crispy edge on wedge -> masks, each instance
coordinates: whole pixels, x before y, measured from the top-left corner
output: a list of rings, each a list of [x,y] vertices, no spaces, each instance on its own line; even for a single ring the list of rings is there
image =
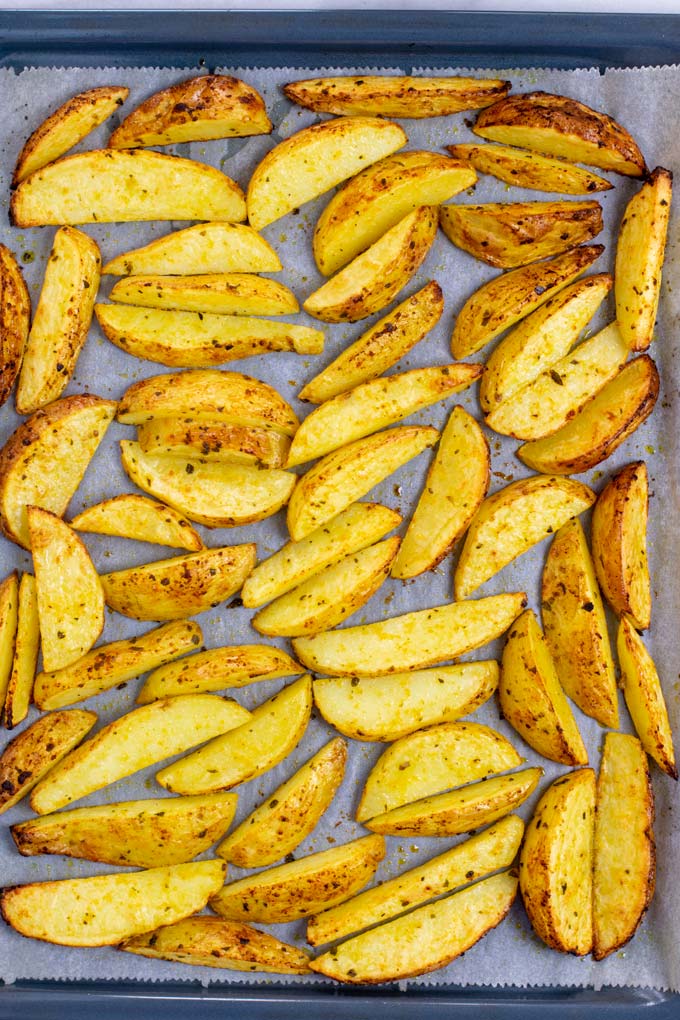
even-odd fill
[[[18,592],[18,615],[11,669],[5,694],[3,718],[6,729],[12,729],[26,717],[31,701],[40,643],[40,633],[36,584],[34,576],[24,572],[20,578]]]
[[[20,267],[13,253],[4,245],[0,244],[0,406],[6,401],[19,373],[30,328],[31,308],[31,299]]]
[[[70,520],[71,527],[77,530],[120,537],[194,551],[202,550],[205,546],[200,536],[187,519],[172,508],[162,503],[137,494],[122,494],[89,507]]]
[[[534,190],[573,195],[585,195],[610,189],[614,186],[604,178],[590,171],[562,160],[552,158],[504,145],[461,144],[445,146],[453,157],[469,163],[479,172],[493,176],[509,185]]]

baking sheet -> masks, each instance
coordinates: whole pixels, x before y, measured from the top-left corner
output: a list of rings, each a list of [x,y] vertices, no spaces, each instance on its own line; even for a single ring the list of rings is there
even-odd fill
[[[676,934],[680,929],[680,893],[674,886],[671,867],[680,839],[672,814],[673,784],[653,766],[657,803],[658,893],[635,941],[601,964],[553,953],[534,937],[519,903],[503,926],[449,967],[418,980],[417,984],[634,985],[678,989],[680,979]],[[680,596],[674,575],[672,518],[678,504],[677,452],[678,382],[673,328],[678,312],[677,222],[673,217],[655,350],[663,387],[654,416],[605,465],[582,478],[599,490],[614,470],[638,456],[648,461],[653,498],[650,531],[650,564],[656,593],[654,624],[647,643],[659,664],[674,725],[679,716],[679,658],[674,641]],[[610,71],[503,71],[518,92],[538,88],[570,94],[612,114],[635,132],[650,165],[677,166],[678,116],[663,99],[680,85],[678,68]],[[43,69],[0,73],[0,87],[7,96],[5,121],[0,130],[1,195],[6,206],[9,174],[25,137],[54,107],[77,91],[103,83],[125,83],[131,87],[130,109],[150,93],[201,69]],[[110,950],[75,950],[25,940],[6,928],[0,931],[2,979],[66,979],[191,980],[253,984],[250,976],[143,960]],[[251,169],[275,141],[316,120],[315,115],[291,106],[277,89],[281,82],[322,72],[228,68],[261,90],[276,128],[272,138],[237,139],[177,146],[173,151],[218,166],[245,186]],[[448,361],[450,330],[456,313],[475,288],[495,273],[440,237],[407,293],[435,277],[444,289],[446,308],[441,324],[400,363],[398,370]],[[374,320],[326,327],[326,352],[315,359],[286,354],[241,361],[230,366],[274,384],[302,415],[309,410],[294,399],[301,386]],[[87,390],[117,399],[134,380],[166,369],[136,360],[106,343],[95,324],[67,393]],[[302,301],[321,281],[312,260],[309,236],[326,196],[263,231],[281,255],[285,270],[276,277],[291,286]],[[296,852],[297,857],[356,837],[364,831],[351,820],[363,777],[384,747],[351,743],[348,771],[341,792],[316,831]],[[435,573],[408,583],[388,581],[349,625],[451,600],[451,563],[446,560]],[[133,489],[120,467],[115,444],[132,430],[113,424],[71,505],[71,514],[103,498]],[[110,867],[56,858],[20,859],[6,825],[0,838],[0,860],[5,883],[103,873]],[[316,718],[296,751],[273,771],[239,788],[239,820],[327,741],[331,730]],[[0,236],[21,258],[32,295],[36,301],[54,229],[23,230],[1,227]],[[249,626],[248,610],[223,606],[200,617],[207,647],[262,640]],[[84,536],[101,572],[174,554],[153,546],[88,535]],[[185,224],[114,224],[84,227],[99,242],[105,259]],[[410,148],[432,148],[473,139],[462,115],[428,121],[404,121]],[[544,545],[525,555],[480,589],[480,596],[506,590],[526,590],[535,610]],[[408,513],[416,499],[429,461],[426,453],[386,480],[370,496]],[[458,840],[401,841],[388,837],[388,854],[375,879],[387,878],[443,850]],[[255,539],[262,558],[286,540],[283,515],[254,527],[202,532],[212,546]],[[608,246],[594,271],[613,268],[613,229],[636,184],[615,178],[616,189],[601,196],[607,229],[598,239]],[[493,489],[528,473],[514,456],[516,443],[491,434]],[[78,803],[85,804],[159,795],[153,768]],[[138,680],[122,691],[108,692],[86,703],[99,713],[101,726],[134,705]],[[548,196],[518,190],[481,176],[471,201],[539,199]],[[473,716],[505,732],[532,764],[539,759],[500,719],[493,701]],[[108,614],[104,641],[143,632],[151,626]],[[236,699],[249,708],[270,696],[284,682],[272,681],[236,691]],[[604,731],[575,710],[594,765]],[[0,554],[3,573],[16,566],[30,569],[30,556],[4,542]],[[304,922],[271,928],[277,935],[304,945]],[[434,407],[408,419],[443,426],[448,407]],[[0,441],[4,442],[19,421],[7,404],[0,414]],[[111,127],[105,124],[79,148],[103,144]],[[19,805],[5,816],[9,824],[30,816],[27,806]],[[457,400],[478,415],[476,392],[467,391]],[[501,641],[467,657],[499,655]],[[612,304],[594,320],[593,329],[613,318]],[[548,780],[566,771],[542,760]],[[290,978],[291,983],[318,983],[322,978]],[[528,818],[536,796],[519,812]],[[105,278],[102,293],[106,295],[113,280]]]

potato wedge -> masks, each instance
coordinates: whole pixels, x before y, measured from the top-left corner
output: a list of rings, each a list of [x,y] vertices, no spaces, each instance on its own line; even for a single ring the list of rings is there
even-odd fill
[[[603,245],[583,245],[551,260],[522,267],[500,275],[480,287],[466,302],[455,321],[451,342],[451,349],[455,358],[460,359],[475,353],[500,334],[538,308],[584,272],[604,251]]]
[[[499,692],[500,709],[504,717],[531,747],[546,758],[567,765],[585,765],[588,760],[587,752],[571,709],[562,689],[547,645],[533,612],[528,609],[512,626],[503,651]]]
[[[672,194],[672,173],[658,166],[628,204],[620,227],[617,248],[615,276],[616,313],[621,333],[631,350],[644,352],[651,344],[657,313]]]
[[[522,593],[506,593],[465,603],[453,603],[405,614],[375,623],[352,627],[293,640],[293,648],[298,659],[315,672],[343,676],[372,677],[403,671],[410,671],[455,658],[496,638],[508,628],[526,604],[526,595]]]
[[[262,470],[256,466],[240,463],[213,462],[171,455],[145,453],[139,443],[125,440],[120,443],[122,465],[131,480],[143,490],[166,503],[191,520],[210,527],[235,527],[261,520],[273,515],[288,502],[297,480],[293,473],[277,469]]]
[[[613,185],[603,177],[581,167],[575,166],[563,160],[553,159],[538,154],[503,145],[458,144],[445,147],[455,159],[470,163],[479,173],[491,175],[510,185],[533,190],[572,195],[584,195],[611,189]]]
[[[302,667],[285,652],[273,646],[261,645],[240,645],[210,649],[160,666],[148,676],[137,697],[137,702],[142,705],[167,696],[208,692],[244,686],[257,682],[285,677],[302,673]]]
[[[239,591],[256,560],[256,543],[244,543],[240,545],[219,547],[121,570],[100,576],[107,606],[125,615],[142,620],[177,620],[203,612],[218,605]]]
[[[519,146],[577,163],[583,163],[629,176],[640,177],[647,173],[643,155],[629,132],[608,115],[597,111],[571,98],[538,91],[506,97],[480,113],[473,128],[474,133],[491,141]]]
[[[31,306],[30,296],[20,268],[12,252],[5,246],[0,244],[0,406],[6,401],[16,378],[19,373],[30,326]]]
[[[10,220],[15,227],[23,227],[101,222],[123,222],[157,220],[211,220],[242,221],[247,217],[243,192],[235,182],[215,168],[195,161],[150,151],[117,151],[104,148],[65,157],[37,171],[17,186],[10,201]]]
[[[428,471],[424,486],[391,571],[393,577],[405,579],[416,576],[436,567],[462,536],[488,491],[490,472],[490,455],[488,443],[479,425],[462,407],[456,407],[451,413],[442,435],[435,457]]]
[[[439,440],[439,432],[431,426],[399,426],[388,430],[365,437],[327,455],[300,477],[290,498],[287,515],[288,532],[296,543],[329,521],[408,461]]]
[[[160,146],[181,143],[271,133],[272,127],[262,97],[254,88],[241,80],[227,75],[208,74],[195,77],[154,93],[124,119],[111,135],[107,146],[116,149],[131,149],[142,146]]]
[[[232,424],[225,422],[203,422],[188,418],[157,418],[138,427],[137,438],[144,453],[173,455],[188,458],[199,458],[206,462],[240,463],[276,468],[284,467],[289,452],[290,439],[272,429]]]
[[[367,778],[356,813],[356,819],[361,822],[427,796],[513,768],[521,764],[522,758],[504,736],[487,726],[469,722],[447,722],[412,733],[396,741],[379,758]]]
[[[337,736],[328,743],[289,779],[275,790],[236,828],[222,841],[216,852],[229,862],[243,868],[257,868],[272,864],[293,852],[304,839],[311,833],[330,804],[343,778],[347,754],[347,744]]]
[[[440,208],[440,226],[452,243],[482,261],[497,268],[510,269],[560,254],[595,237],[602,229],[602,210],[598,201],[575,202],[492,203],[481,205],[450,204]]]
[[[0,756],[0,813],[6,811],[29,793],[45,775],[75,747],[91,729],[97,720],[96,713],[84,710],[64,711],[41,717],[7,744]]]
[[[506,917],[516,896],[517,879],[511,871],[505,871],[433,903],[420,907],[405,915],[346,941],[340,946],[310,962],[311,969],[340,981],[356,984],[374,984],[420,975],[444,966],[463,954]]]
[[[222,273],[176,276],[147,275],[127,276],[116,283],[110,293],[110,300],[135,306],[234,315],[280,315],[293,314],[299,311],[299,305],[292,291],[279,282],[250,273]]]
[[[118,86],[101,86],[79,93],[68,100],[48,117],[30,136],[24,145],[16,163],[12,179],[12,188],[22,181],[36,171],[58,159],[100,125],[113,113],[122,106],[129,93],[129,88]]]
[[[66,226],[57,230],[45,272],[41,293],[26,344],[16,392],[16,409],[21,414],[30,414],[61,396],[73,373],[78,357],[87,337],[100,278],[101,258],[97,244],[84,232]]]
[[[7,537],[25,548],[31,548],[26,511],[27,505],[39,506],[60,516],[64,513],[116,411],[116,403],[88,394],[82,394],[64,398],[37,412],[19,426],[0,451],[0,528]]]
[[[417,411],[463,390],[481,376],[483,369],[482,365],[453,364],[413,369],[404,373],[369,381],[326,401],[305,419],[294,436],[287,462],[288,468],[322,456],[399,421]]]
[[[201,629],[195,622],[187,620],[174,621],[135,637],[112,642],[93,649],[72,665],[52,672],[42,671],[35,677],[34,701],[41,710],[51,710],[73,704],[110,689],[122,685],[148,671],[182,656],[200,646],[202,639]]]
[[[36,585],[43,667],[49,671],[58,670],[73,664],[90,650],[102,632],[104,624],[104,594],[101,582],[86,547],[72,529],[55,514],[31,505],[27,510]]]
[[[456,599],[465,599],[505,566],[572,518],[582,513],[595,502],[595,494],[590,488],[576,481],[545,475],[538,475],[513,482],[488,497],[481,505],[470,525],[456,569],[454,579]]]
[[[309,958],[304,951],[279,941],[271,935],[239,922],[233,922],[207,915],[198,915],[148,933],[123,940],[118,948],[150,959],[163,959],[178,963],[239,971],[296,974],[309,973]]]
[[[230,788],[264,773],[285,758],[301,740],[310,719],[312,704],[311,677],[305,675],[282,689],[255,709],[248,720],[231,733],[212,740],[198,751],[168,766],[155,775],[158,782],[171,792],[184,794],[213,792]]]
[[[301,858],[225,885],[210,901],[210,906],[217,914],[229,920],[269,923],[283,923],[316,913],[326,906],[330,907],[351,897],[371,879],[385,854],[385,843],[382,836],[368,835],[349,843]]]
[[[437,233],[437,208],[432,206],[420,206],[405,216],[361,254],[357,256],[326,283],[307,298],[303,305],[304,310],[313,317],[326,322],[356,322],[384,309],[406,285],[416,272],[427,255]]]
[[[6,922],[23,935],[60,945],[81,946],[113,945],[128,937],[153,929],[163,923],[171,924],[203,908],[209,897],[221,884],[224,874],[224,861],[209,860],[166,867],[160,867],[133,873],[115,873],[92,877],[5,887],[0,894],[0,910]]]
[[[291,591],[281,596],[255,614],[251,622],[254,629],[263,635],[294,637],[329,630],[350,617],[372,597],[388,576],[400,544],[400,538],[395,536],[360,550],[329,566]]]
[[[235,702],[212,695],[203,694],[163,699],[133,710],[113,721],[68,755],[34,788],[30,800],[31,808],[40,815],[51,813],[148,766],[186,750],[234,727],[238,727],[250,717],[249,713]]]
[[[8,686],[12,670],[18,621],[19,587],[18,571],[14,571],[0,583],[0,715],[4,704]]]
[[[526,911],[536,934],[552,949],[584,956],[591,951],[593,934],[592,892],[593,837],[596,791],[595,775],[592,769],[580,769],[556,780],[543,795],[527,827],[519,863],[520,888]]]
[[[597,800],[595,818],[593,880],[593,957],[599,961],[624,945],[632,938],[654,894],[656,853],[653,829],[654,815],[654,796],[650,780],[646,755],[640,742],[632,735],[608,732],[605,736],[597,788]]]
[[[536,471],[563,474],[581,473],[595,466],[611,455],[651,414],[659,394],[659,375],[653,360],[647,355],[643,355],[623,366],[617,376],[593,397],[573,419],[555,433],[543,439],[524,444],[518,451],[519,458],[528,466]]]
[[[349,181],[333,196],[321,215],[315,228],[312,244],[317,267],[323,275],[330,276],[372,245],[384,234],[401,220],[420,206],[436,206],[476,183],[477,177],[473,168],[436,153],[414,150],[391,155],[368,167]]]
[[[89,507],[71,520],[71,527],[77,530],[127,538],[192,551],[198,551],[204,548],[203,541],[190,522],[171,507],[136,494],[124,494]]]
[[[371,327],[355,342],[343,350],[331,364],[304,386],[299,395],[299,399],[319,404],[380,375],[402,358],[432,329],[442,315],[444,305],[441,287],[434,281],[430,281],[414,295],[408,298]]]
[[[542,576],[541,605],[545,639],[561,685],[566,693],[583,712],[607,727],[619,728],[617,685],[604,608],[587,542],[579,519],[573,519],[562,526],[553,540],[546,559]]]
[[[11,670],[5,694],[3,720],[7,729],[12,729],[26,717],[32,697],[40,640],[38,605],[35,578],[32,574],[23,573],[19,582],[18,595],[18,615]]]
[[[627,614],[637,630],[647,629],[651,621],[651,592],[647,553],[647,539],[646,535],[649,503],[647,466],[642,460],[629,464],[613,477],[599,495],[593,511],[591,533],[595,571],[603,594],[619,618]]]
[[[391,742],[427,726],[454,721],[471,713],[492,696],[498,685],[498,664],[494,661],[461,664],[367,679],[352,677],[318,678],[314,682],[314,701],[324,719],[345,735],[355,740]]]
[[[256,167],[250,179],[247,194],[248,219],[252,227],[258,230],[334,187],[380,159],[403,147],[407,141],[406,133],[397,124],[377,118],[352,117],[325,121],[299,131],[275,146]]]
[[[630,619],[624,616],[619,625],[617,640],[617,650],[621,674],[621,684],[628,709],[637,733],[645,750],[666,774],[677,780],[678,772],[676,767],[672,733],[662,687],[655,665]]]
[[[57,854],[114,865],[146,868],[184,863],[202,853],[226,833],[236,809],[237,795],[220,793],[197,797],[151,799],[116,803],[59,812],[14,825],[11,830],[15,844],[22,855]]]

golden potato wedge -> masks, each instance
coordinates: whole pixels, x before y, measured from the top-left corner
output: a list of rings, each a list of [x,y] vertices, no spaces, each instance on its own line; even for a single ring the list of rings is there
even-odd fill
[[[603,245],[585,245],[546,261],[522,267],[500,275],[480,287],[466,302],[455,321],[451,342],[451,349],[455,358],[460,359],[475,353],[496,337],[544,304],[553,296],[581,275],[604,251]]]
[[[403,147],[408,140],[400,125],[377,118],[351,117],[325,121],[299,131],[275,146],[256,167],[250,179],[247,192],[248,219],[252,227],[258,230],[334,187],[380,159]]]
[[[12,729],[26,717],[32,696],[40,642],[40,635],[37,594],[34,575],[23,573],[21,577],[18,590],[18,612],[12,664],[5,694],[3,719],[7,729]]]
[[[651,621],[651,589],[647,556],[648,476],[646,464],[641,460],[626,466],[607,484],[598,497],[592,516],[591,535],[595,570],[602,592],[619,618],[627,614],[637,630],[647,629]]]
[[[349,181],[333,196],[321,215],[315,228],[312,244],[317,267],[323,275],[330,276],[372,245],[384,234],[401,220],[420,206],[437,206],[475,183],[478,177],[472,168],[436,153],[413,150],[391,155],[367,168]]]
[[[394,428],[359,439],[327,455],[299,478],[289,502],[287,520],[290,536],[296,543],[329,521],[408,461],[439,440],[439,432],[431,426],[399,426]]]
[[[201,629],[195,622],[187,620],[174,621],[135,637],[112,642],[93,649],[70,666],[52,672],[42,671],[35,677],[33,700],[41,710],[51,710],[73,704],[110,689],[122,685],[148,671],[182,656],[200,646],[202,639]]]
[[[407,372],[369,381],[326,401],[305,419],[293,438],[287,462],[288,468],[322,456],[399,421],[417,411],[463,390],[481,376],[483,369],[482,365],[453,364],[413,369]]]
[[[654,894],[656,853],[653,828],[654,816],[654,799],[645,751],[637,739],[627,734],[608,732],[605,736],[597,788],[594,839],[593,888],[593,957],[599,961],[621,947],[632,938]]]
[[[71,520],[71,527],[77,530],[127,538],[192,551],[198,551],[204,548],[204,543],[189,521],[172,508],[137,494],[124,494],[89,507]]]
[[[560,254],[595,237],[602,229],[602,210],[598,201],[578,202],[493,203],[481,205],[450,204],[440,208],[440,224],[444,232],[452,243],[482,261],[497,268],[512,269],[545,258]]]
[[[0,910],[5,921],[23,935],[60,945],[81,946],[113,945],[128,937],[148,931],[164,923],[171,924],[202,909],[224,879],[224,861],[210,860],[156,868],[134,873],[115,873],[86,878],[71,879],[5,887],[0,894]]]
[[[129,93],[129,88],[118,86],[101,86],[79,93],[68,100],[50,115],[30,136],[22,148],[13,173],[12,186],[16,187],[19,183],[36,171],[58,159],[101,124],[124,103]]]
[[[536,471],[563,474],[581,473],[595,466],[611,455],[651,414],[659,394],[659,376],[654,361],[647,355],[643,355],[623,366],[617,376],[593,397],[573,419],[551,436],[521,446],[517,454],[525,464]]]
[[[434,281],[430,281],[414,295],[408,298],[371,327],[355,342],[343,350],[331,364],[304,386],[299,395],[299,399],[319,404],[380,375],[407,354],[434,326],[442,315],[444,305],[441,287]]]
[[[329,630],[350,617],[372,597],[388,576],[400,544],[400,538],[395,536],[360,550],[331,565],[260,610],[252,619],[251,626],[263,635],[295,637]]]
[[[162,769],[156,776],[159,783],[171,792],[184,794],[205,793],[228,789],[262,774],[284,759],[301,740],[310,718],[312,705],[311,677],[305,675],[282,689],[272,697],[258,706],[246,721],[229,735],[212,740],[199,750]]]
[[[0,583],[0,717],[2,711],[12,670],[18,621],[19,587],[18,571],[14,571]]]
[[[357,892],[371,879],[385,854],[385,843],[382,836],[369,835],[340,846],[301,858],[225,885],[210,901],[210,907],[218,914],[228,920],[251,921],[262,923],[282,923],[305,917],[346,900]]]
[[[116,803],[59,812],[14,825],[11,830],[15,844],[22,855],[57,854],[115,865],[145,868],[185,863],[203,852],[224,835],[231,823],[237,804],[237,795],[220,793],[196,797],[151,799]]]
[[[314,946],[322,945],[404,913],[408,909],[458,887],[479,879],[498,869],[510,867],[517,853],[524,829],[523,823],[517,815],[510,815],[483,832],[468,839],[425,863],[356,896],[309,919],[307,926],[307,942]]]
[[[150,959],[163,959],[178,963],[240,971],[294,974],[309,973],[309,959],[306,953],[248,925],[208,915],[197,915],[148,933],[125,939],[118,948]]]
[[[445,147],[455,159],[470,163],[478,172],[491,175],[510,185],[533,190],[572,195],[584,195],[611,189],[613,185],[604,178],[584,168],[575,166],[563,160],[553,159],[538,154],[503,145],[458,144]]]
[[[160,698],[174,695],[207,692],[245,686],[257,682],[303,673],[302,667],[285,652],[273,646],[261,645],[240,645],[210,649],[175,662],[169,662],[156,668],[147,678],[136,699],[139,704],[145,704]]]
[[[488,497],[481,505],[470,524],[454,577],[456,599],[465,599],[510,562],[555,531],[570,519],[582,513],[595,502],[595,493],[581,482],[545,475],[537,475],[515,481]]]
[[[29,414],[59,397],[69,382],[89,330],[100,277],[101,257],[97,244],[87,234],[66,225],[57,231],[46,269],[40,296],[26,344],[16,392],[16,409],[21,414]]]
[[[107,606],[124,615],[143,620],[177,620],[203,612],[218,605],[239,591],[256,560],[256,543],[244,543],[240,545],[218,547],[121,570],[100,576]]]
[[[293,640],[293,648],[300,661],[315,672],[341,676],[372,677],[403,671],[410,671],[455,658],[496,638],[508,628],[526,604],[526,595],[522,593],[506,593],[465,603],[452,603],[409,613],[371,624],[351,627]]]
[[[304,310],[313,317],[326,322],[356,322],[385,308],[406,285],[416,272],[427,255],[437,233],[437,208],[432,206],[420,206],[405,216],[361,254],[357,256],[326,283],[307,298],[303,305]]]
[[[96,713],[83,710],[74,710],[55,713],[41,717],[6,745],[0,757],[0,813],[6,811],[30,792],[44,776],[74,748],[92,728],[97,720]]]
[[[36,785],[30,799],[31,808],[39,815],[51,813],[148,766],[186,750],[234,727],[238,727],[251,716],[247,711],[235,702],[208,694],[163,699],[131,711],[110,723],[79,747],[72,751]]]
[[[504,871],[434,903],[428,904],[348,940],[341,945],[311,961],[311,969],[340,981],[356,984],[374,984],[420,975],[444,966],[463,954],[506,917],[516,896],[517,878],[511,871]]]
[[[442,791],[513,768],[521,764],[522,758],[504,736],[487,726],[469,722],[445,722],[407,735],[394,742],[379,758],[367,778],[356,813],[357,821],[363,822],[400,806]]]
[[[579,519],[572,519],[557,532],[547,555],[542,575],[541,606],[545,639],[561,685],[566,693],[583,712],[607,727],[619,728],[617,685],[604,608],[587,542]]]
[[[445,427],[434,459],[429,469],[424,486],[391,571],[393,577],[405,579],[416,576],[436,567],[455,545],[466,529],[488,491],[490,472],[490,455],[488,443],[479,425],[462,407],[456,407],[451,413]]]
[[[279,282],[250,273],[221,273],[175,276],[145,275],[127,276],[116,283],[109,294],[112,301],[143,307],[245,316],[256,315],[280,315],[293,314],[299,311],[299,305],[292,291]]]
[[[621,674],[621,683],[628,710],[643,747],[665,773],[677,780],[678,776],[675,760],[672,732],[660,679],[654,663],[630,619],[624,616],[619,625],[617,640],[617,650]]]
[[[424,727],[454,721],[469,714],[491,697],[498,685],[498,664],[494,661],[461,664],[367,679],[352,677],[318,678],[314,682],[314,701],[322,716],[339,731],[352,739],[364,741],[393,741]]]
[[[157,220],[211,220],[242,221],[247,217],[243,193],[237,184],[217,169],[196,161],[149,151],[103,149],[67,156],[37,171],[17,186],[10,201],[10,220],[15,227],[23,227],[101,222],[123,222]]]
[[[107,145],[115,149],[132,149],[145,146],[159,146],[196,141],[264,134],[270,134],[272,127],[262,97],[254,88],[241,80],[227,75],[208,74],[195,77],[154,93],[124,119],[111,135]]]
[[[86,547],[74,531],[57,516],[38,507],[28,506],[27,511],[35,576],[43,666],[48,671],[58,670],[73,664],[90,650],[102,632],[104,624],[104,594],[101,582]]]
[[[217,848],[217,853],[229,862],[243,868],[257,868],[272,864],[291,853],[311,833],[330,804],[343,778],[347,754],[346,743],[337,736],[328,743],[290,778],[262,802]]]
[[[10,540],[30,549],[30,540],[26,511],[27,505],[39,506],[60,516],[64,513],[116,411],[116,403],[88,394],[82,394],[64,398],[37,412],[19,426],[0,451],[0,529]]]
[[[501,674],[498,688],[500,707],[503,716],[531,747],[546,758],[567,765],[585,765],[588,760],[587,752],[571,709],[562,689],[547,645],[533,612],[528,609],[513,625],[508,635],[502,657]]]
[[[480,402],[484,411],[489,412],[533,381],[553,364],[567,355],[612,287],[612,277],[607,274],[597,274],[578,281],[564,289],[521,322],[496,346],[486,361],[486,368],[480,383]]]
[[[608,115],[597,111],[571,98],[538,91],[506,97],[480,113],[473,128],[474,133],[488,140],[523,147],[576,163],[583,163],[629,176],[640,177],[645,175],[646,167],[643,155],[629,132]]]
[[[232,424],[225,422],[208,422],[196,421],[192,418],[171,417],[167,418],[157,418],[138,427],[137,438],[144,453],[174,455],[186,458],[198,458],[208,462],[241,463],[276,468],[284,467],[291,443],[288,437],[271,429]]]
[[[520,889],[526,911],[536,933],[550,948],[583,956],[592,950],[593,928],[592,897],[593,835],[596,792],[595,773],[589,768],[576,770],[556,780],[543,795],[527,827],[519,863]]]
[[[0,406],[6,401],[19,372],[30,327],[31,301],[21,270],[12,252],[5,246],[0,243]]]

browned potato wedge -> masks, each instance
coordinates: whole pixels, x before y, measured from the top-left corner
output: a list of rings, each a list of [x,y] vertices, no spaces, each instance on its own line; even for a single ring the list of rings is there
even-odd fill
[[[30,326],[31,306],[30,296],[20,268],[12,252],[5,246],[0,244],[0,406],[6,401],[16,378],[19,373]]]
[[[514,624],[508,635],[503,653],[499,691],[500,708],[504,717],[532,748],[548,759],[567,765],[582,765],[587,763],[588,756],[571,709],[562,689],[547,645],[532,610],[527,610]]]
[[[475,353],[496,337],[545,303],[554,295],[581,275],[604,251],[603,245],[585,245],[550,260],[522,267],[503,274],[484,284],[468,299],[456,319],[451,341],[451,349],[455,358],[460,359]]]
[[[40,640],[38,605],[35,578],[31,574],[23,573],[19,582],[18,597],[18,615],[12,662],[4,700],[4,725],[11,730],[26,717],[32,697]]]
[[[640,177],[646,173],[645,160],[639,148],[627,130],[608,115],[597,111],[571,98],[542,92],[533,92],[506,97],[478,115],[473,131],[485,139],[535,150],[576,163],[583,163],[629,176]]]
[[[229,920],[280,923],[308,916],[350,898],[371,879],[385,854],[385,843],[382,836],[369,835],[346,844],[313,854],[225,885],[210,901],[210,907],[221,916]]]
[[[660,679],[653,661],[630,619],[623,616],[619,626],[617,641],[617,650],[621,672],[621,682],[627,706],[637,733],[645,750],[666,774],[677,780],[678,774],[675,762],[672,732]]]
[[[5,698],[12,670],[18,621],[19,587],[18,571],[14,571],[0,583],[0,717],[5,702]]]
[[[240,545],[219,547],[121,570],[100,576],[107,605],[118,612],[139,620],[176,620],[200,613],[218,605],[239,591],[256,560],[256,543],[244,543]]]
[[[71,526],[77,530],[128,538],[193,551],[204,549],[202,539],[187,519],[171,507],[136,494],[124,494],[89,507],[72,519]]]
[[[598,201],[578,202],[496,203],[480,205],[447,204],[440,209],[440,226],[453,244],[489,265],[503,269],[514,268],[564,252],[595,237],[602,229],[602,210]]]
[[[527,828],[520,857],[520,888],[525,908],[536,934],[553,949],[584,956],[591,951],[593,935],[592,892],[593,837],[596,791],[595,775],[592,769],[579,769],[555,781],[543,795]]]
[[[285,466],[290,446],[290,439],[272,429],[230,424],[226,422],[201,422],[190,418],[173,417],[156,419],[138,426],[137,438],[144,453],[174,455],[186,458],[198,458],[209,462],[240,463],[277,468]]]
[[[110,293],[110,300],[136,306],[231,315],[280,315],[293,314],[299,311],[299,305],[292,291],[279,282],[250,273],[223,273],[175,276],[147,275],[127,276],[116,283]]]
[[[478,172],[494,176],[509,185],[534,190],[573,195],[582,195],[612,189],[610,182],[600,176],[562,160],[553,159],[534,153],[502,145],[457,144],[446,147],[454,158],[469,162]]]
[[[327,191],[406,144],[407,138],[402,128],[395,123],[377,118],[356,117],[335,119],[315,124],[294,134],[274,147],[256,167],[250,179],[247,194],[248,219],[252,227],[258,230]]]
[[[596,960],[601,960],[627,943],[635,932],[654,894],[656,853],[653,829],[654,815],[654,796],[650,780],[646,755],[639,741],[631,735],[609,732],[605,736],[597,788],[594,841],[593,890],[593,955]]]
[[[595,571],[605,597],[619,618],[627,614],[638,631],[648,628],[651,620],[651,590],[647,556],[648,476],[646,464],[640,460],[626,466],[607,484],[598,497],[592,516],[592,543]]]
[[[162,90],[152,95],[126,117],[111,135],[108,144],[113,149],[131,149],[141,146],[159,146],[179,143],[271,133],[272,128],[262,97],[253,87],[232,76],[211,74],[195,77]]]
[[[593,397],[573,419],[551,436],[522,445],[517,454],[523,462],[536,471],[563,474],[581,473],[588,470],[607,458],[649,417],[657,400],[659,389],[659,375],[653,360],[646,354],[623,366],[618,375]]]
[[[347,754],[346,743],[337,736],[327,744],[291,777],[262,802],[217,848],[217,853],[231,863],[243,868],[257,868],[272,864],[291,853],[312,831],[330,804],[343,778]]]
[[[133,873],[115,873],[92,877],[5,887],[0,894],[0,910],[6,922],[23,935],[60,945],[81,946],[113,945],[130,936],[144,932],[163,924],[170,924],[202,909],[223,880],[225,866],[223,861],[210,860],[167,867],[160,867]]]

